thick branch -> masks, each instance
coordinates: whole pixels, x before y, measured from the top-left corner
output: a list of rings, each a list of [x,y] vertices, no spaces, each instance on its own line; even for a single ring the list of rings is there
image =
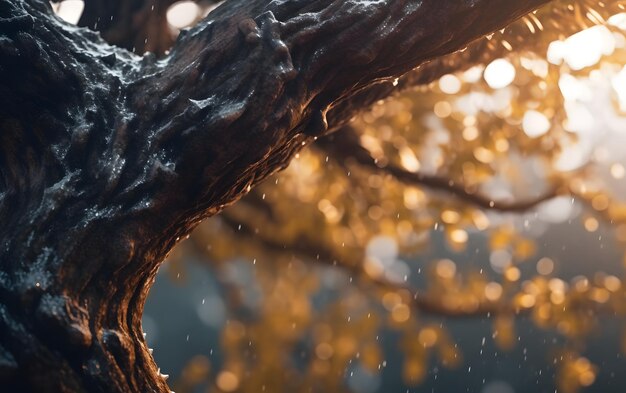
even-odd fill
[[[207,19],[179,38],[170,55],[158,62],[152,54],[140,58],[105,43],[93,32],[65,24],[53,15],[47,2],[34,0],[8,0],[0,3],[0,182],[0,344],[3,386],[13,391],[54,391],[127,392],[167,391],[141,335],[140,323],[143,303],[158,266],[169,250],[203,218],[216,213],[245,194],[253,185],[285,166],[302,146],[328,131],[326,113],[339,103],[381,81],[393,79],[425,62],[459,49],[481,36],[505,25],[549,0],[397,1],[318,0],[265,1],[231,0],[211,13]]]
[[[504,29],[471,42],[463,49],[428,61],[395,80],[384,80],[369,86],[335,104],[326,116],[333,132],[347,124],[349,119],[364,108],[369,107],[392,94],[434,82],[444,75],[466,70],[475,65],[486,64],[498,58],[508,56],[512,51],[519,52],[529,51],[539,54],[544,54],[550,42],[557,40],[604,21],[615,14],[623,11],[623,6],[616,2],[588,2],[572,0],[568,1],[555,2],[509,25]]]

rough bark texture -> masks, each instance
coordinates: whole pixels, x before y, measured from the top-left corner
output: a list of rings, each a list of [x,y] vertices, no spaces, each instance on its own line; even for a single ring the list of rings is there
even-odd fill
[[[177,40],[170,54],[159,61],[151,53],[141,57],[104,43],[96,33],[61,22],[52,14],[48,2],[32,0],[4,0],[0,1],[0,294],[0,386],[10,392],[168,392],[140,332],[143,304],[159,265],[169,250],[199,222],[237,200],[255,184],[285,166],[300,148],[345,122],[372,99],[372,86],[391,85],[393,80],[421,64],[464,47],[473,40],[503,26],[549,0],[432,0],[412,1],[284,0],[264,1],[230,0]],[[394,89],[375,90],[377,100]]]

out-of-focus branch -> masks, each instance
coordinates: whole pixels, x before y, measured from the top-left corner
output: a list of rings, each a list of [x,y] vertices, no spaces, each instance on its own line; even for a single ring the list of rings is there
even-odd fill
[[[379,275],[369,274],[365,268],[365,256],[360,253],[355,253],[348,256],[340,256],[327,245],[304,235],[288,240],[276,238],[273,231],[258,231],[228,209],[221,212],[218,219],[235,233],[238,239],[243,242],[256,244],[271,255],[282,256],[291,255],[304,261],[340,269],[345,272],[367,291],[376,290],[386,292],[406,292],[414,295],[404,301],[419,314],[431,317],[442,317],[460,319],[503,317],[527,317],[534,313],[535,308],[516,305],[515,300],[510,296],[494,301],[477,298],[475,302],[464,304],[460,302],[456,305],[447,304],[441,296],[418,291],[406,283],[390,281]],[[610,302],[598,303],[591,298],[574,296],[567,302],[569,311],[587,315],[591,312],[599,316],[613,317],[616,312]],[[203,255],[210,264],[219,266],[220,262],[208,254],[205,242],[201,236],[192,236],[190,240],[199,255]],[[225,286],[231,295],[236,290],[230,285]]]
[[[353,162],[361,167],[372,171],[391,176],[395,179],[404,184],[427,187],[433,190],[447,192],[463,201],[485,209],[504,212],[523,212],[533,208],[544,202],[562,194],[562,187],[558,184],[553,186],[541,195],[533,199],[511,202],[504,202],[496,201],[484,195],[468,191],[463,185],[446,178],[439,176],[426,175],[418,172],[412,172],[392,163],[381,167],[366,148],[360,144],[359,137],[353,128],[349,126],[345,126],[338,132],[327,138],[320,139],[316,145],[328,153],[329,157],[333,159],[339,164],[347,168]]]
[[[330,248],[307,237],[299,237],[292,241],[286,242],[276,238],[270,231],[257,231],[236,219],[227,209],[219,215],[219,219],[227,226],[237,233],[238,238],[243,239],[247,242],[255,242],[268,252],[282,255],[291,254],[307,261],[311,261],[342,269],[351,276],[358,279],[357,282],[365,286],[372,286],[376,289],[384,291],[406,291],[413,294],[409,305],[419,312],[431,316],[438,316],[456,318],[479,318],[488,316],[524,314],[524,310],[518,310],[510,303],[485,301],[477,304],[473,307],[451,307],[440,300],[432,296],[421,294],[406,284],[391,282],[380,277],[374,277],[365,271],[363,261],[364,255],[356,255],[348,260],[344,257],[339,256]],[[198,252],[206,254],[204,243],[192,236],[193,243]],[[210,257],[206,259],[212,261]]]

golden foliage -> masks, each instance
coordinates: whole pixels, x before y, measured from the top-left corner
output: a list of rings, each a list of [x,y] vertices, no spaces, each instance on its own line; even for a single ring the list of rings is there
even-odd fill
[[[343,377],[356,363],[375,375],[386,365],[379,337],[385,329],[400,333],[399,349],[404,356],[402,375],[407,386],[423,382],[433,362],[449,368],[462,365],[462,354],[443,325],[433,325],[423,314],[457,317],[493,316],[493,341],[505,351],[516,346],[515,318],[528,315],[538,328],[555,331],[578,349],[567,349],[559,358],[556,382],[561,392],[571,393],[594,383],[598,368],[582,355],[584,340],[597,326],[598,315],[626,316],[626,293],[620,277],[599,273],[593,278],[578,277],[568,282],[553,276],[556,262],[549,255],[538,255],[537,239],[513,215],[540,207],[544,213],[567,220],[574,202],[585,210],[579,222],[590,234],[610,225],[616,243],[626,247],[626,204],[613,197],[611,181],[624,178],[624,163],[615,162],[595,143],[593,152],[580,151],[590,139],[579,97],[590,94],[591,85],[603,82],[611,103],[615,122],[622,122],[626,107],[626,84],[610,83],[626,76],[626,39],[624,35],[624,15],[608,19],[625,8],[623,1],[558,1],[486,39],[486,65],[477,65],[380,103],[353,122],[356,144],[339,153],[323,143],[299,154],[287,170],[253,190],[243,201],[202,225],[191,239],[196,251],[203,253],[223,285],[230,318],[222,331],[223,367],[213,371],[204,358],[192,358],[177,385],[183,393],[204,379],[212,381],[213,391],[270,392],[348,391]],[[465,266],[478,238],[487,242],[492,272]],[[244,285],[226,277],[230,259],[245,258],[253,279]],[[421,257],[439,238],[444,239],[451,254],[460,260],[440,258],[426,264]],[[567,53],[568,44],[583,53]],[[535,265],[537,274],[527,273]],[[423,285],[415,277],[426,277]]]

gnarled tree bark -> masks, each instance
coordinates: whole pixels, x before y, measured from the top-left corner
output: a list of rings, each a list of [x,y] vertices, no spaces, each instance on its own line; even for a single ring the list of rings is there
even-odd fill
[[[230,0],[213,12],[202,23],[180,36],[169,55],[159,60],[151,54],[140,57],[104,42],[96,33],[66,24],[53,15],[48,2],[33,0],[3,0],[0,4],[0,292],[0,386],[12,392],[169,392],[143,340],[140,320],[145,299],[159,265],[170,249],[202,220],[237,200],[258,182],[287,165],[292,156],[304,146],[345,122],[366,104],[393,92],[389,87],[368,95],[373,86],[392,85],[392,81],[423,63],[460,49],[476,39],[501,27],[550,0],[314,0]]]

